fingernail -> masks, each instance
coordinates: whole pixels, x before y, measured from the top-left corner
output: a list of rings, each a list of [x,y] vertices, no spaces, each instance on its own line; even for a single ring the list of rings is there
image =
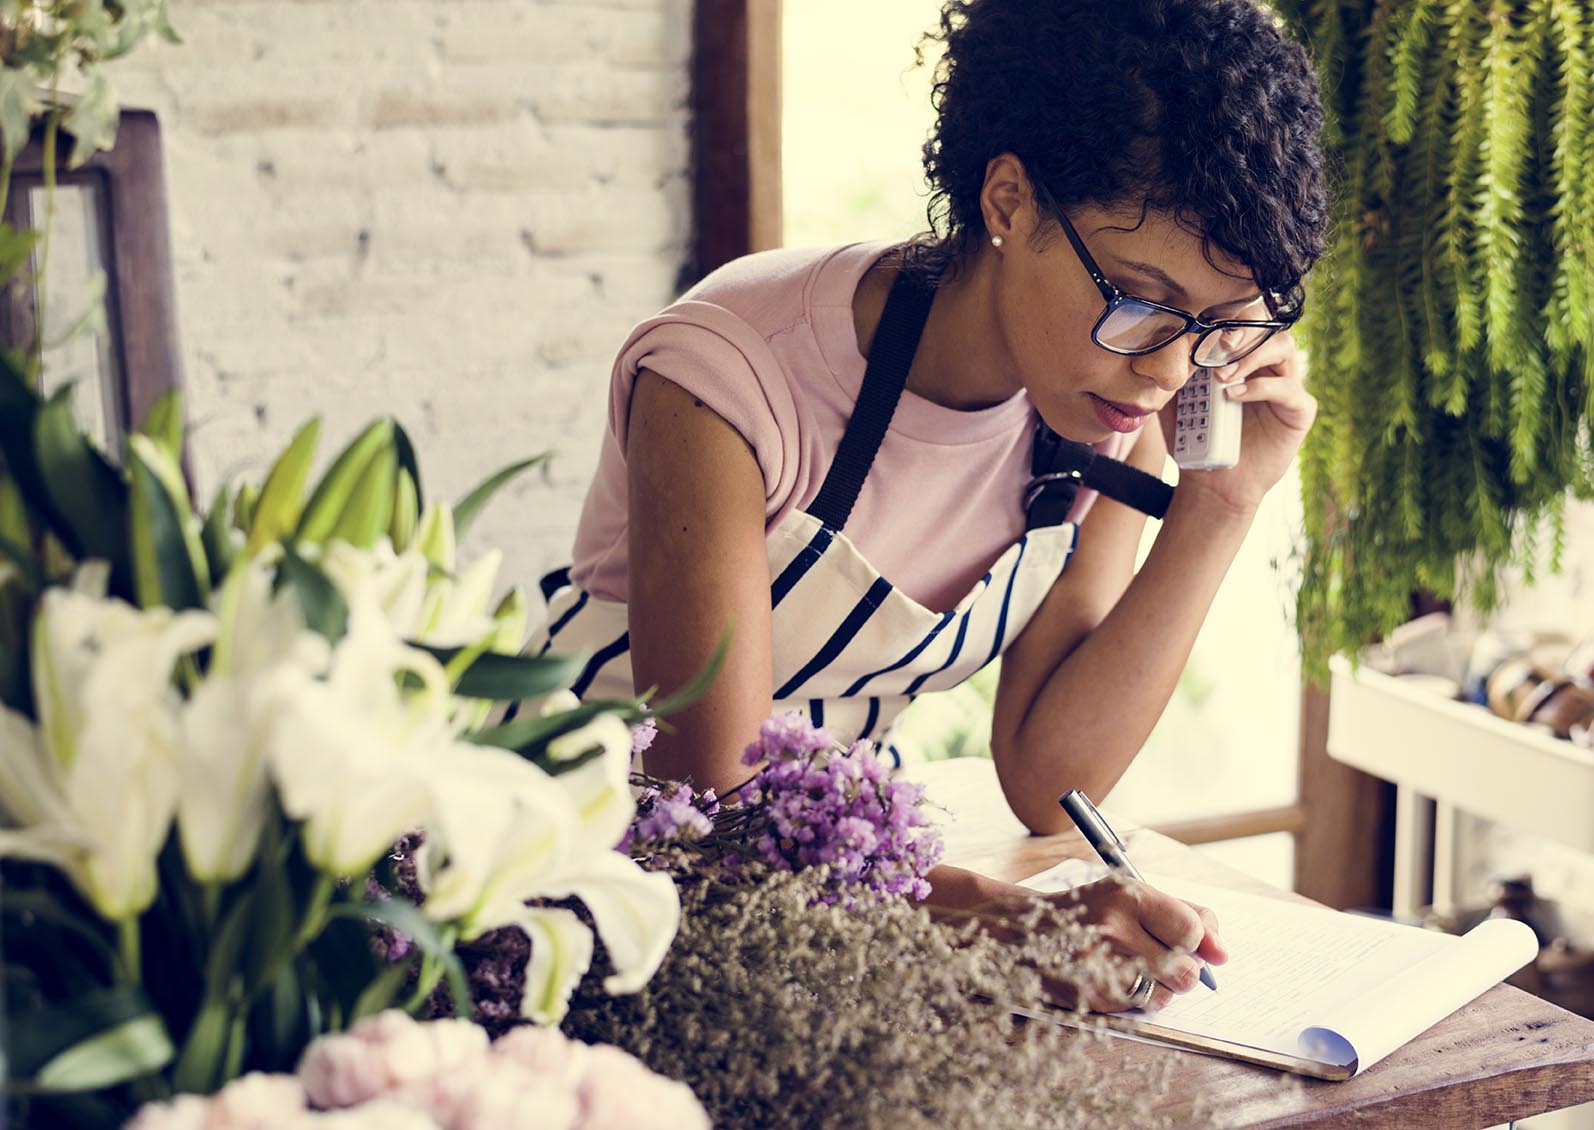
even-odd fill
[[[1240,398],[1246,394],[1247,386],[1244,381],[1226,386],[1225,391],[1230,398]]]

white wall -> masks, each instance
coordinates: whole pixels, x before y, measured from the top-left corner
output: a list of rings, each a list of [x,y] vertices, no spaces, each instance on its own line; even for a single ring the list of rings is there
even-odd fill
[[[226,475],[263,475],[269,459],[308,415],[323,416],[323,457],[378,413],[395,414],[417,441],[428,491],[455,498],[503,463],[550,448],[560,452],[548,482],[527,480],[499,497],[472,542],[506,550],[505,579],[530,584],[543,569],[563,560],[597,451],[610,360],[629,327],[672,299],[690,231],[686,115],[691,0],[176,0],[171,16],[184,44],[145,46],[110,70],[125,105],[153,108],[162,119],[179,313],[196,469],[204,492]]]

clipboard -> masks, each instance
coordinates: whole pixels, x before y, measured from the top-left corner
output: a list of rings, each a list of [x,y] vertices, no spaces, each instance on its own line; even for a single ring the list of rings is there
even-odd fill
[[[1083,1014],[1071,1011],[1043,1009],[1016,1009],[1015,1014],[1034,1020],[1058,1024],[1087,1031],[1102,1031],[1138,1039],[1157,1045],[1205,1054],[1327,1081],[1343,1081],[1357,1073],[1356,1061],[1346,1064],[1328,1063],[1159,1025],[1153,1019],[1131,1014]]]
[[[1041,1008],[1020,1010],[1021,1015],[1207,1054],[1324,1080],[1341,1081],[1360,1073],[1537,957],[1538,941],[1526,923],[1502,918],[1486,920],[1459,938],[1385,920],[1343,913],[1314,904],[1209,886],[1174,877],[1147,875],[1148,884],[1215,911],[1230,961],[1215,969],[1221,987],[1215,992],[1197,987],[1157,1013],[1082,1014]],[[1069,861],[1022,882],[1036,890],[1064,890],[1094,876],[1089,865]]]

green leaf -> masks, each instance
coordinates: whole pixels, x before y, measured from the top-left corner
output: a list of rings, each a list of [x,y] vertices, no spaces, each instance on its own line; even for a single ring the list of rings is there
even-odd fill
[[[67,931],[85,941],[104,960],[104,968],[107,974],[114,972],[118,959],[101,923],[72,912],[60,899],[41,889],[19,889],[13,886],[8,888],[0,902],[0,913],[20,919],[22,928],[32,932],[42,927],[51,927]]]
[[[397,488],[398,462],[395,446],[387,444],[378,449],[366,465],[332,531],[332,535],[359,549],[368,549],[388,530],[392,522]]]
[[[336,904],[329,913],[329,918],[364,919],[379,922],[405,935],[419,950],[443,964],[457,1016],[464,1017],[472,1016],[472,1004],[462,964],[453,949],[452,944],[416,906],[398,897],[384,900]]]
[[[316,543],[322,542],[331,536],[369,464],[379,451],[392,446],[394,425],[391,419],[381,419],[372,423],[341,452],[318,484],[304,508],[294,536],[295,540]]]
[[[158,1071],[171,1061],[175,1051],[162,1019],[154,1012],[146,1012],[76,1044],[48,1062],[34,1077],[34,1084],[46,1091],[81,1091],[96,1090]]]
[[[349,1017],[350,1023],[377,1014],[395,1005],[398,995],[415,972],[415,961],[396,961],[382,969],[361,992],[355,1001]],[[470,1016],[469,1012],[462,1015]]]
[[[237,533],[230,523],[231,499],[231,489],[226,483],[218,488],[201,529],[200,539],[207,559],[209,571],[212,578],[223,578],[231,571],[232,565],[242,542],[242,536]]]
[[[34,249],[41,234],[33,229],[18,231],[0,222],[0,283],[7,282],[20,274],[30,261]]]
[[[226,1001],[206,997],[185,1038],[182,1051],[172,1072],[172,1085],[175,1090],[186,1093],[210,1093],[219,1082],[222,1054],[232,1021],[232,1012]]]
[[[148,411],[138,431],[152,439],[175,465],[181,461],[184,429],[183,401],[180,393],[174,389],[161,395]]]
[[[424,508],[425,502],[423,484],[416,452],[411,439],[406,430],[395,421],[394,425],[393,436],[398,458],[398,465],[400,469],[409,473],[415,501],[415,511],[417,515]]]
[[[253,510],[247,545],[247,552],[256,553],[266,545],[286,539],[300,521],[304,506],[304,492],[319,437],[320,420],[313,418],[301,427],[269,472]]]
[[[261,491],[259,486],[251,482],[244,482],[239,485],[232,502],[231,525],[235,530],[248,530],[252,526]]]
[[[27,504],[17,481],[0,458],[0,536],[20,546],[32,546],[34,538],[34,530],[27,511]]]
[[[301,982],[305,985],[306,1022],[311,1031],[320,1032],[328,1022],[335,1027],[344,1027],[362,993],[380,974],[386,963],[374,952],[372,930],[366,921],[333,918],[326,923],[304,951],[305,958],[300,967]]]
[[[129,436],[129,461],[132,480],[130,536],[134,590],[137,601],[143,607],[167,607],[178,609],[203,607],[209,590],[208,568],[199,540],[191,528],[191,514],[185,488],[178,494],[173,491],[171,469],[159,466],[163,456],[146,435]]]
[[[285,546],[283,558],[279,568],[279,586],[283,583],[292,584],[299,595],[307,626],[323,635],[329,642],[336,643],[347,631],[348,606],[345,600],[325,574],[302,558],[290,547]]]
[[[22,578],[30,592],[36,593],[43,588],[43,579],[38,563],[32,550],[0,533],[0,564],[9,563]]]
[[[455,695],[498,701],[513,701],[540,696],[570,685],[583,669],[587,657],[581,654],[567,655],[521,656],[487,652],[479,656],[465,671],[455,688]],[[466,649],[432,647],[411,643],[432,654],[444,667]]]
[[[0,704],[31,718],[33,711],[28,658],[26,650],[10,648],[0,640]]]
[[[58,520],[54,530],[75,556],[100,558],[111,562],[114,577],[130,578],[127,517],[128,487],[116,469],[89,443],[72,420],[69,387],[63,387],[41,407],[34,422],[34,462]]]
[[[91,71],[88,87],[73,104],[62,123],[63,128],[73,136],[74,142],[69,167],[77,168],[84,164],[97,150],[113,148],[119,120],[119,108],[113,88],[100,69],[96,68]]]
[[[409,548],[414,539],[419,520],[420,511],[417,502],[417,489],[407,470],[401,467],[398,471],[391,520],[387,530],[389,540],[395,552],[402,553]]]
[[[54,509],[38,469],[34,449],[34,433],[38,414],[42,403],[27,382],[21,371],[13,366],[8,351],[0,351],[0,457],[4,460],[7,476],[21,496],[25,511],[30,512],[41,525],[54,525]]]
[[[41,106],[35,94],[35,84],[26,70],[9,64],[0,68],[0,145],[8,162],[16,157],[29,141],[32,119]]]
[[[630,699],[604,699],[588,700],[569,710],[545,716],[518,717],[497,727],[466,736],[466,740],[479,744],[509,749],[536,760],[548,742],[589,722],[602,714],[614,713],[629,722],[651,715],[644,698]],[[551,772],[575,768],[575,761],[561,762],[554,768],[538,760],[539,765]]]
[[[8,1015],[7,1051],[10,1076],[17,1081],[31,1079],[60,1056],[82,1042],[152,1013],[150,1003],[140,990],[124,985],[111,988],[95,989],[66,1001],[40,1009],[21,1011]]]
[[[248,918],[252,925],[242,943],[242,951],[235,968],[242,975],[246,991],[251,992],[277,978],[292,956],[292,949],[302,912],[294,890],[288,866],[261,866],[248,899]]]
[[[305,988],[294,966],[290,963],[280,971],[250,1013],[251,1059],[262,1070],[291,1072],[300,1052],[317,1033],[312,1030]]]
[[[527,469],[547,462],[551,457],[547,452],[509,465],[492,475],[471,491],[453,509],[453,521],[456,539],[462,539],[477,516],[496,492],[510,481]]]

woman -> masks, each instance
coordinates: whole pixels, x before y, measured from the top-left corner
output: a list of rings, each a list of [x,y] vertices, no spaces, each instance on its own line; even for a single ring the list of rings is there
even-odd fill
[[[803,709],[842,740],[887,738],[890,718],[917,694],[950,686],[1001,654],[991,750],[1012,810],[1038,834],[1067,825],[1055,798],[1074,786],[1099,799],[1122,775],[1169,699],[1211,600],[1264,495],[1284,473],[1316,412],[1288,326],[1299,314],[1301,280],[1320,252],[1326,210],[1317,137],[1322,115],[1309,61],[1253,0],[952,0],[942,14],[935,128],[925,150],[934,233],[915,242],[756,254],[720,269],[630,336],[614,370],[609,428],[577,536],[570,585],[552,597],[546,642],[594,653],[577,693],[675,687],[700,669],[731,625],[730,653],[716,682],[647,753],[647,771],[728,792],[747,777],[738,755],[772,709]],[[1151,553],[1135,572],[1143,514],[1091,492],[1025,506],[1051,432],[1153,475],[1164,469],[1175,395],[1201,363],[1245,408],[1239,465],[1182,474]],[[1107,882],[1076,893],[1117,950],[1157,970],[1151,1008],[1196,985],[1199,962],[1225,959],[1211,915],[1146,887]],[[1020,914],[1030,892],[944,867],[932,874],[934,903]],[[1122,992],[1096,990],[1087,1005],[1122,1008]]]

